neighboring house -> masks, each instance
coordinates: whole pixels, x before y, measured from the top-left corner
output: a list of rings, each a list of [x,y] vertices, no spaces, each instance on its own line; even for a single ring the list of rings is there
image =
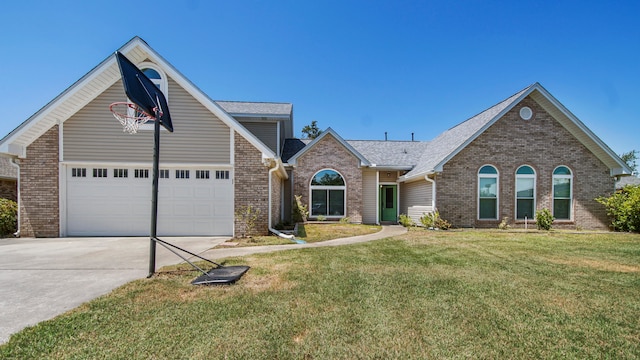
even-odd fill
[[[17,201],[17,170],[18,166],[12,162],[10,158],[0,156],[0,198],[3,198],[15,201]]]
[[[640,177],[634,176],[624,176],[626,177],[621,177],[616,183],[616,189],[621,189],[625,187],[626,186],[640,186]]]
[[[161,137],[158,235],[202,236],[244,234],[246,226],[238,213],[250,206],[258,211],[257,232],[266,234],[275,224],[290,220],[294,195],[301,195],[313,219],[339,220],[346,217],[354,223],[395,223],[402,212],[415,219],[437,208],[445,219],[460,227],[494,227],[507,216],[520,226],[542,208],[552,209],[559,227],[606,228],[606,210],[592,199],[613,192],[615,179],[631,171],[604,143],[539,84],[534,84],[428,142],[344,140],[330,127],[313,141],[293,138],[293,105],[286,103],[213,101],[137,36],[119,50],[142,69],[153,70],[154,80],[167,97],[176,132],[163,132]],[[146,125],[135,135],[126,134],[108,110],[109,103],[126,100],[115,58],[110,56],[0,141],[0,153],[19,162],[20,235],[31,237],[148,235],[151,191],[152,126]]]

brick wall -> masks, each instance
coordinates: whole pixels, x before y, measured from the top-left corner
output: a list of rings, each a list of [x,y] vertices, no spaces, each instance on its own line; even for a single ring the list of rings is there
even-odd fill
[[[281,210],[282,188],[282,183],[283,181],[278,174],[279,171],[275,171],[271,176],[272,184],[271,191],[272,197],[271,212],[271,224],[274,225],[281,223]]]
[[[20,195],[21,237],[60,237],[59,224],[59,174],[58,153],[59,149],[58,126],[56,125],[26,148],[26,158],[20,160],[20,180],[21,184]]]
[[[362,170],[359,166],[359,159],[356,157],[337,141],[333,136],[327,135],[311,149],[300,157],[297,161],[297,165],[294,171],[294,195],[302,195],[302,203],[309,205],[309,187],[312,177],[319,171],[323,169],[332,169],[337,171],[344,177],[346,185],[346,216],[349,217],[350,222],[357,223],[362,223]]]
[[[244,222],[235,215],[234,227],[236,236],[251,235],[264,235],[268,234],[268,195],[269,187],[268,168],[262,164],[262,154],[244,138],[236,134],[234,148],[235,153],[234,158],[235,163],[234,170],[234,181],[235,213],[249,206],[260,211],[253,234],[247,234],[247,230]],[[279,203],[279,198],[274,198],[275,202]]]
[[[436,177],[437,206],[443,217],[457,226],[466,227],[495,227],[503,217],[515,218],[515,172],[518,167],[525,164],[530,165],[536,172],[536,209],[552,208],[552,172],[558,165],[567,165],[573,173],[573,221],[555,221],[554,227],[597,229],[607,228],[608,222],[605,209],[592,199],[612,192],[614,188],[614,179],[609,176],[609,169],[532,99],[527,97],[495,123],[445,165],[442,173]],[[486,164],[491,164],[499,170],[499,221],[477,220],[477,175],[479,168]],[[534,112],[534,118],[525,122],[519,116],[519,111],[522,106],[529,106]],[[525,226],[517,222],[515,226]]]

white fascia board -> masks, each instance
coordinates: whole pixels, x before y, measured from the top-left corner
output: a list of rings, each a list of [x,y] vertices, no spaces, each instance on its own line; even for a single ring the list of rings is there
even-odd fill
[[[631,171],[627,171],[631,169],[619,168],[612,168],[610,171],[610,175],[611,177],[623,175],[631,175],[632,173]]]
[[[409,177],[405,175],[398,177],[397,180],[399,182],[410,182],[416,179],[421,179],[427,176],[431,175],[436,174],[436,172],[432,170],[428,170],[430,171],[424,171],[413,175]]]
[[[83,88],[88,84],[103,74],[103,72],[111,66],[115,66],[115,58],[111,55],[77,81],[70,86],[30,117],[4,138],[0,142],[0,151],[9,153],[24,157],[24,153],[20,154],[13,152],[11,148],[12,145],[25,147],[43,134],[54,125],[62,122],[68,119],[74,113],[66,114],[66,118],[61,118],[54,114],[58,107],[75,95],[77,91]],[[37,124],[43,125],[39,131],[27,134]],[[80,109],[95,97],[86,101],[82,101],[80,106],[76,106],[76,111]],[[114,83],[119,79],[115,78],[105,89]],[[96,97],[100,94],[96,92]],[[6,143],[10,146],[5,147]]]

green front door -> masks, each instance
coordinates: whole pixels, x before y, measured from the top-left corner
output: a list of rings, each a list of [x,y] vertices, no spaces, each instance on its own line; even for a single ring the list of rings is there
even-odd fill
[[[380,191],[380,197],[381,221],[386,221],[397,222],[397,185],[382,185]]]

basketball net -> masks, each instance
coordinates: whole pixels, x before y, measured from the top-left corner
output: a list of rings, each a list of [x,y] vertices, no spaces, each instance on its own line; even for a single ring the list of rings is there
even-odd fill
[[[119,121],[123,128],[123,132],[126,132],[130,134],[136,134],[140,125],[145,123],[151,120],[155,120],[155,117],[147,113],[134,103],[122,102],[114,102],[109,107],[115,118]]]

